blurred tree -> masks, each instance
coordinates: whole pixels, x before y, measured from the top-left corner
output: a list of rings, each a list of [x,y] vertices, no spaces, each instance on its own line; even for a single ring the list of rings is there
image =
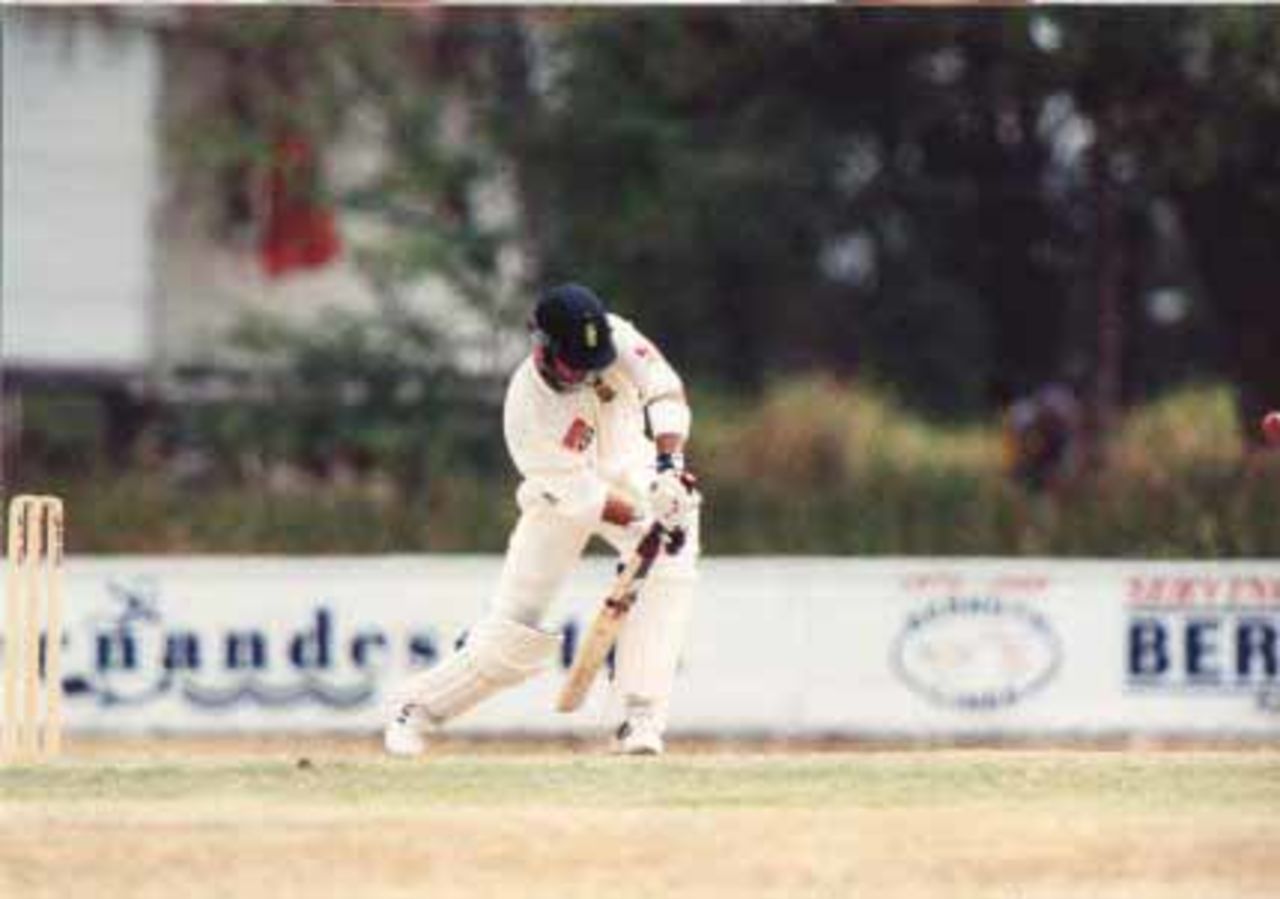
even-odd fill
[[[279,170],[277,149],[282,141],[320,148],[321,165],[305,170],[322,201],[360,214],[378,237],[358,243],[354,257],[389,308],[403,312],[405,294],[426,276],[442,277],[497,327],[510,318],[503,302],[511,290],[514,267],[503,248],[518,239],[518,217],[507,212],[505,174],[510,162],[487,128],[490,118],[471,101],[497,93],[494,57],[509,14],[450,16],[431,10],[235,10],[191,7],[172,31],[172,46],[182,54],[182,64],[218,86],[186,102],[168,122],[180,195],[213,196],[211,228],[233,238],[238,231],[263,231],[263,194]],[[362,157],[345,171],[332,163],[344,150]]]
[[[814,366],[861,371],[889,382],[920,405],[951,414],[979,409],[997,372],[1027,387],[1052,375],[1058,362],[1065,291],[1048,249],[1053,223],[1042,186],[1049,147],[1035,126],[1048,86],[1045,54],[1031,41],[1024,16],[911,16],[895,11],[738,10],[596,14],[574,18],[559,36],[563,60],[543,99],[548,110],[530,160],[550,212],[537,233],[548,269],[594,280],[625,309],[642,309],[674,353],[698,373],[756,388],[774,371]]]
[[[1280,61],[1280,17],[1265,8],[1127,10],[1092,16],[1054,14],[1062,25],[1072,91],[1096,127],[1095,151],[1108,178],[1140,186],[1150,208],[1159,213],[1161,198],[1170,201],[1185,231],[1185,248],[1203,296],[1216,313],[1225,334],[1226,368],[1238,385],[1242,424],[1249,439],[1261,439],[1256,424],[1265,409],[1280,403],[1280,311],[1275,285],[1280,282]]]
[[[1275,302],[1268,305],[1274,223],[1276,17],[1263,10],[1074,10],[916,14],[895,10],[612,11],[571,17],[557,34],[558,58],[542,94],[539,138],[524,147],[541,213],[536,239],[548,271],[593,279],[628,309],[643,308],[675,352],[699,373],[757,387],[773,371],[816,365],[861,371],[892,383],[909,401],[939,411],[976,410],[989,393],[1021,393],[1068,374],[1092,390],[1095,416],[1104,427],[1121,405],[1188,376],[1215,370],[1215,324],[1225,325],[1242,397],[1270,394]]]
[[[443,273],[495,321],[524,312],[499,301],[503,248],[523,248],[525,284],[573,276],[597,285],[624,312],[642,312],[647,325],[697,377],[758,389],[773,373],[819,366],[882,380],[915,405],[953,416],[985,409],[993,395],[1027,392],[1047,380],[1090,373],[1098,418],[1174,380],[1219,366],[1209,351],[1220,323],[1247,415],[1276,398],[1276,219],[1278,18],[1265,10],[970,10],[925,16],[902,10],[613,10],[600,11],[393,12],[349,9],[322,16],[279,10],[192,16],[195,34],[224,54],[230,91],[222,108],[188,136],[228,134],[232,144],[192,139],[193,148],[230,172],[259,161],[267,140],[261,122],[301,121],[322,139],[333,139],[357,112],[372,113],[389,153],[379,175],[340,199],[379,218],[392,238],[364,259],[388,298],[425,271]],[[518,212],[499,221],[484,214],[483,187],[497,182],[519,199]]]
[[[1166,133],[1184,134],[1190,139],[1163,145],[1172,155],[1172,192],[1181,204],[1205,288],[1229,333],[1230,367],[1240,388],[1241,421],[1248,439],[1262,441],[1258,423],[1267,409],[1280,406],[1280,17],[1273,10],[1223,9],[1200,26],[1184,23],[1179,43],[1187,55],[1180,69],[1190,101],[1172,106],[1176,119]]]
[[[510,155],[488,128],[498,118],[484,100],[502,94],[501,52],[513,18],[509,13],[457,16],[431,11],[190,8],[170,30],[171,63],[194,91],[170,99],[169,144],[177,178],[174,195],[205,210],[207,232],[221,240],[257,246],[263,233],[273,240],[263,258],[273,265],[300,252],[262,214],[263,199],[300,186],[285,183],[299,168],[282,166],[279,146],[301,146],[320,161],[304,169],[313,203],[345,210],[351,254],[381,302],[380,314],[361,321],[331,314],[322,328],[300,330],[279,322],[247,321],[230,342],[242,361],[266,380],[237,404],[186,410],[179,428],[234,462],[244,453],[272,463],[301,464],[314,471],[389,472],[410,490],[426,486],[429,473],[496,467],[493,409],[501,398],[488,378],[466,372],[461,355],[410,299],[425,278],[443,279],[500,336],[522,313],[508,303],[519,274],[508,250],[520,237],[508,172]]]
[[[323,331],[300,330],[269,319],[247,319],[231,338],[243,354],[255,361],[254,389],[234,404],[193,409],[184,417],[185,440],[236,463],[236,475],[252,475],[244,461],[259,469],[281,463],[299,465],[313,474],[332,477],[343,471],[359,477],[375,472],[387,474],[412,493],[428,487],[435,475],[491,471],[501,463],[490,417],[476,415],[476,408],[490,408],[496,399],[489,383],[463,376],[448,364],[437,334],[420,323],[394,317],[381,320],[335,315]]]

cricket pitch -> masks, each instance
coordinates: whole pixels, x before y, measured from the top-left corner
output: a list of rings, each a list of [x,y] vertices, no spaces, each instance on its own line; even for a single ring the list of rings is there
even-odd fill
[[[268,898],[361,897],[575,899],[869,897],[1228,899],[1280,895],[1280,753],[1273,748],[1183,751],[1028,749],[795,751],[680,747],[663,759],[621,759],[561,746],[446,746],[432,757],[409,763],[384,760],[367,744],[311,744],[301,740],[260,746],[163,742],[93,746],[52,767],[0,769],[0,895],[17,899],[78,896]]]

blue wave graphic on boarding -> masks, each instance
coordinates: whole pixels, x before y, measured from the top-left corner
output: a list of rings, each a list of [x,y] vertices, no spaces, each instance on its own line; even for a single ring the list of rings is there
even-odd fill
[[[253,706],[275,709],[312,705],[349,710],[375,702],[394,651],[407,657],[412,666],[430,665],[439,655],[440,635],[425,629],[396,635],[397,647],[392,647],[393,635],[382,627],[343,616],[329,602],[317,601],[284,627],[249,621],[201,627],[165,616],[160,582],[148,578],[109,581],[106,585],[108,602],[88,616],[82,639],[87,650],[84,669],[70,672],[64,679],[68,696],[91,698],[99,707],[137,707],[170,697],[180,699],[194,707],[211,710]]]
[[[182,693],[185,699],[195,705],[206,708],[224,708],[247,702],[253,702],[266,707],[285,707],[308,701],[318,702],[333,708],[352,708],[368,702],[375,695],[375,689],[370,683],[348,688],[336,687],[312,679],[304,683],[286,687],[275,687],[251,681],[222,689],[203,687],[196,683],[188,682],[183,684]]]

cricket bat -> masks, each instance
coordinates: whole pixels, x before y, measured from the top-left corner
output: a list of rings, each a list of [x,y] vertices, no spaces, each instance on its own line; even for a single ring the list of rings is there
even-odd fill
[[[653,563],[660,551],[664,532],[660,525],[654,524],[646,534],[618,576],[578,647],[575,657],[560,692],[556,707],[559,712],[573,712],[583,704],[598,673],[614,644],[627,616],[635,602]]]

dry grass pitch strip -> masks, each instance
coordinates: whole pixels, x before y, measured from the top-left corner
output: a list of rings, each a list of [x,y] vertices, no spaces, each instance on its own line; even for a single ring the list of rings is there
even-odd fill
[[[387,763],[369,751],[308,749],[309,765],[299,766],[298,754],[214,752],[93,749],[88,757],[59,766],[0,770],[0,895],[34,899],[79,895],[122,897],[234,896],[238,899],[306,897],[589,897],[750,897],[872,897],[1166,899],[1273,899],[1280,875],[1280,755],[1273,751],[1132,752],[987,750],[771,754],[731,752],[685,754],[678,746],[659,763],[557,752],[455,748],[421,763]]]

